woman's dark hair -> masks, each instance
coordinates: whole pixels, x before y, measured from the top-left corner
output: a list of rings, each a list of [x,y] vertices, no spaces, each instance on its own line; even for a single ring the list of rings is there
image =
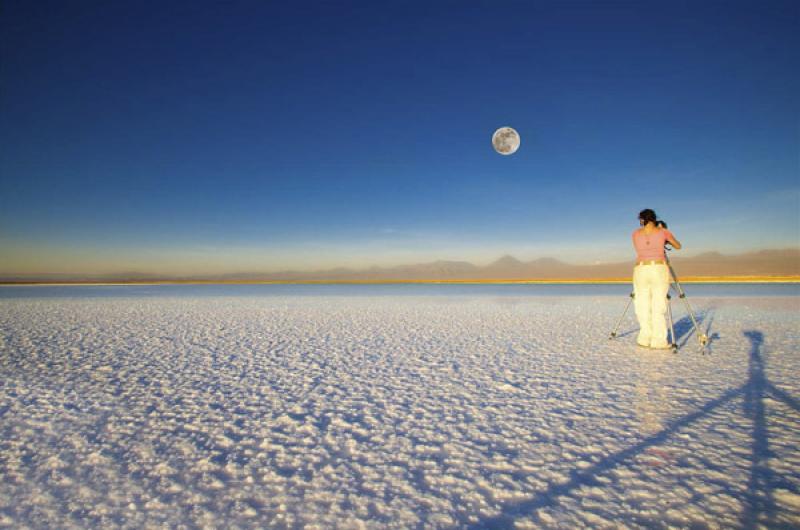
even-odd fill
[[[650,223],[650,222],[655,223],[657,219],[655,212],[651,209],[645,209],[639,212],[639,219],[645,222],[645,224]]]

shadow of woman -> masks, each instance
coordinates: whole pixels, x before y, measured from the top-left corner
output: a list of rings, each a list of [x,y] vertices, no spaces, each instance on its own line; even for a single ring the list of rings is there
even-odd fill
[[[598,478],[651,447],[666,443],[671,436],[707,416],[715,410],[739,397],[744,399],[743,415],[752,422],[751,440],[750,475],[743,503],[744,507],[740,520],[744,528],[754,528],[764,525],[771,527],[792,527],[791,522],[779,511],[774,499],[773,490],[778,487],[797,495],[799,489],[790,482],[781,479],[769,466],[770,451],[764,399],[768,394],[797,411],[797,400],[770,383],[765,376],[762,349],[764,341],[763,332],[750,330],[743,333],[750,341],[748,381],[741,386],[727,391],[715,399],[711,400],[695,411],[673,421],[661,430],[648,436],[636,444],[607,456],[588,468],[572,470],[568,482],[551,484],[547,489],[536,493],[528,500],[504,506],[501,514],[480,521],[467,528],[512,528],[517,518],[529,516],[542,508],[555,506],[559,503],[559,499],[584,486],[602,486]]]
[[[797,527],[789,521],[782,520],[773,493],[776,489],[786,490],[794,495],[800,494],[796,486],[776,473],[770,466],[770,458],[775,456],[770,448],[770,440],[765,403],[765,398],[770,397],[787,405],[798,412],[797,400],[792,397],[769,382],[765,374],[765,364],[762,355],[764,337],[762,332],[751,330],[743,333],[751,341],[751,349],[749,359],[749,380],[745,386],[743,411],[752,423],[752,432],[750,476],[748,481],[745,508],[740,519],[744,528],[771,527]]]

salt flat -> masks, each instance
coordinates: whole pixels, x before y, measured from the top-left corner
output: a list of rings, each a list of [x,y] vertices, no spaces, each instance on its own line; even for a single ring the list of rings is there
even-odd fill
[[[623,322],[620,339],[607,339],[627,300],[616,296],[425,296],[285,296],[13,297],[0,300],[0,526],[20,528],[153,527],[397,528],[754,527],[800,526],[800,297],[706,296],[691,299],[711,340],[710,352],[701,356],[685,312],[675,305],[681,351],[677,354],[636,349],[632,314]]]

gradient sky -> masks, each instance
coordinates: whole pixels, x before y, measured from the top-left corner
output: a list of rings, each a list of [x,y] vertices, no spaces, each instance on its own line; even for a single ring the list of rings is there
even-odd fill
[[[726,253],[800,246],[800,2],[707,2],[302,2],[33,2],[8,0],[0,10],[0,273],[144,271],[175,274],[382,265],[451,258],[484,264],[507,253],[523,259],[551,256],[578,263],[632,259],[630,237],[639,209],[652,207],[668,222],[689,255],[714,250]],[[504,124],[519,130],[523,146],[512,156],[497,155],[489,144],[493,131]]]

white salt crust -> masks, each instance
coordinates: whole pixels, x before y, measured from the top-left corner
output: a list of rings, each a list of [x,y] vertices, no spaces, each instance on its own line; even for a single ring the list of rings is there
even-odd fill
[[[712,341],[709,354],[701,355],[685,315],[676,307],[682,349],[678,355],[635,348],[635,321],[628,316],[616,341],[607,338],[627,300],[611,297],[522,297],[464,296],[115,298],[0,300],[0,528],[159,528],[163,527],[212,528],[611,528],[800,526],[800,351],[800,305],[797,298],[704,298],[692,300]]]

